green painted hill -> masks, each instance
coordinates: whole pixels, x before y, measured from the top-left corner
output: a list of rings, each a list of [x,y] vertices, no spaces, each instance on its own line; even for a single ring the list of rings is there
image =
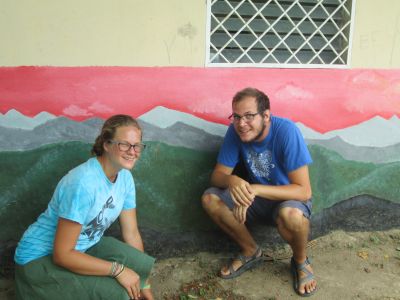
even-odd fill
[[[211,223],[201,208],[200,198],[204,189],[208,187],[210,175],[215,163],[216,153],[204,152],[153,142],[148,147],[133,171],[137,189],[139,225],[163,231],[193,231],[212,228]],[[31,151],[15,152],[0,152],[0,222],[2,226],[0,233],[0,240],[19,239],[21,234],[37,217],[46,207],[56,185],[62,176],[75,166],[89,158],[90,145],[79,142],[71,142],[45,146]],[[314,161],[310,169],[313,188],[314,212],[317,212],[334,204],[360,194],[367,194],[395,202],[400,203],[399,189],[400,177],[400,162],[385,164],[377,164],[347,161],[334,152],[313,144],[310,149]]]
[[[0,222],[3,226],[0,232],[0,240],[10,239],[14,237],[18,238],[28,225],[32,223],[42,211],[46,208],[49,201],[58,182],[68,171],[88,158],[90,150],[90,146],[79,142],[72,142],[42,147],[31,151],[1,152],[0,159],[0,190],[2,191],[0,195]]]
[[[152,143],[133,171],[134,176],[137,189],[137,195],[140,212],[138,212],[139,220],[139,224],[154,228],[168,230],[196,230],[200,229],[211,228],[207,217],[203,211],[200,200],[202,194],[209,184],[209,179],[216,160],[216,153],[202,152],[180,147],[174,147],[161,143]]]
[[[314,162],[310,168],[310,174],[312,182],[313,192],[313,211],[317,212],[334,204],[358,195],[366,194],[395,202],[400,203],[400,162],[381,164],[367,163],[345,160],[335,152],[314,144],[309,147]]]
[[[179,147],[172,147],[165,144],[151,142],[133,171],[137,190],[139,224],[156,229],[175,230],[196,230],[202,228],[210,228],[210,224],[201,207],[200,200],[203,191],[208,185],[210,175],[215,162],[215,153],[201,152]],[[0,163],[0,222],[3,226],[0,232],[0,241],[19,237],[22,233],[38,216],[46,207],[59,180],[71,169],[89,158],[90,145],[79,142],[70,142],[45,146],[34,150],[13,152],[1,152]]]

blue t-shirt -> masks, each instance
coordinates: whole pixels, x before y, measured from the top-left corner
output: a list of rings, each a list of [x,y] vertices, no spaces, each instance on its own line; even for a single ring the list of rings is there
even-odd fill
[[[263,141],[259,142],[242,143],[232,124],[228,129],[218,156],[218,163],[233,168],[242,159],[248,171],[250,183],[256,183],[272,185],[286,185],[290,183],[288,173],[308,164],[313,163],[311,157],[300,131],[294,123],[288,119],[272,116],[269,133]]]
[[[132,175],[128,170],[122,169],[118,174],[115,183],[111,182],[105,174],[100,164],[96,158],[92,158],[78,166],[65,175],[58,184],[46,211],[40,215],[36,222],[27,229],[17,247],[15,254],[15,260],[17,264],[23,265],[35,259],[48,255],[52,253],[56,229],[59,217],[76,222],[82,225],[82,229],[77,241],[75,249],[83,252],[98,242],[107,228],[117,219],[123,209],[131,209],[136,207],[135,188]]]

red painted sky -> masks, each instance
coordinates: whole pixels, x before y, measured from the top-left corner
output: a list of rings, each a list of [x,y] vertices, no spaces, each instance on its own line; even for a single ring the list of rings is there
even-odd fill
[[[231,99],[235,92],[247,86],[257,87],[269,95],[273,114],[299,121],[316,130],[324,132],[353,125],[378,115],[388,119],[394,115],[400,116],[400,70],[368,70],[296,69],[270,69],[154,67],[150,68],[140,67],[0,67],[0,112],[4,114],[11,109],[15,109],[28,116],[33,116],[40,112],[45,111],[57,115],[64,115],[76,120],[80,120],[96,116],[105,118],[115,113],[127,113],[137,117],[159,105],[196,115],[211,121],[228,124],[226,117],[231,113]]]

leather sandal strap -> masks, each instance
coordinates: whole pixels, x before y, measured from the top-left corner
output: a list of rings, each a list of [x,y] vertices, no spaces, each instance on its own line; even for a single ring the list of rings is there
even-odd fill
[[[311,264],[307,256],[306,259],[303,263],[300,263],[300,264],[295,261],[294,260],[297,269],[301,271],[305,270],[307,271],[309,271],[305,269],[306,267],[307,266]]]
[[[242,254],[237,254],[239,255],[235,258],[238,260],[239,260],[244,264],[258,257],[261,252],[261,247],[257,246],[256,250],[253,255],[249,256],[246,256]]]
[[[313,280],[314,278],[314,274],[310,273],[309,272],[306,276],[300,279],[299,280],[299,285],[302,285]]]
[[[310,265],[310,262],[307,256],[306,259],[303,263],[298,264],[298,263],[294,261],[296,266],[297,272],[300,272],[298,271],[305,273],[306,276],[300,279],[299,280],[299,284],[302,285],[302,284],[311,281],[313,278],[314,280],[314,274],[312,273],[307,269],[306,270],[306,266]]]
[[[251,257],[244,256],[243,254],[239,254],[236,258],[236,259],[241,261],[242,265],[246,263],[247,261],[251,259]]]

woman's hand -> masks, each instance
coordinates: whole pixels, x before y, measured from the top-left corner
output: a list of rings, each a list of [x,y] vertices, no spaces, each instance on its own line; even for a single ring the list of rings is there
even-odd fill
[[[136,300],[140,299],[140,278],[138,274],[131,269],[125,267],[121,274],[117,277],[115,278],[119,283],[122,286],[126,289],[130,299],[134,299]]]

